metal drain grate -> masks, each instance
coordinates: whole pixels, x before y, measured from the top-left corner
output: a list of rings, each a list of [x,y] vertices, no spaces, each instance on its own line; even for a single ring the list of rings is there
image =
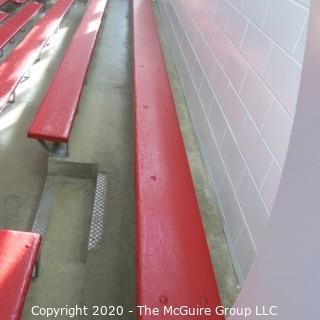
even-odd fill
[[[98,173],[97,178],[97,182],[95,196],[92,216],[89,236],[88,247],[88,251],[97,247],[102,238],[103,230],[103,222],[105,209],[106,205],[107,186],[107,177],[105,173]]]
[[[37,233],[44,235],[48,227],[49,217],[50,219],[50,214],[53,204],[54,192],[53,188],[48,181],[47,181],[43,191],[42,195],[38,209],[36,213],[35,219],[32,228],[32,232]]]

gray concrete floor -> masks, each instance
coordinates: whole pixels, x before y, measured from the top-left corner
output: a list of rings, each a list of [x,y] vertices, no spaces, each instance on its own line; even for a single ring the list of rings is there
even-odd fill
[[[64,160],[49,159],[49,175],[48,170],[48,156],[38,143],[26,138],[26,132],[49,83],[84,10],[84,4],[78,2],[64,22],[62,27],[44,53],[41,61],[33,66],[30,79],[19,86],[16,103],[9,106],[0,116],[0,227],[26,230],[30,229],[42,195],[45,185],[50,186],[53,193],[48,230],[43,240],[40,275],[31,285],[24,311],[23,320],[36,319],[30,312],[33,305],[47,306],[82,305],[121,305],[127,309],[133,309],[135,304],[135,260],[134,203],[134,163],[131,79],[130,0],[109,0],[104,19],[80,103],[80,111],[76,119],[70,142],[70,157]],[[180,84],[166,44],[164,32],[159,19],[159,27],[171,82],[203,219],[224,305],[231,306],[238,291],[237,285],[222,228],[196,141]],[[87,252],[88,234],[93,202],[94,181],[88,172],[92,170],[106,172],[108,179],[107,207],[105,212],[103,237],[99,247]],[[125,319],[134,319],[134,314],[130,314]],[[90,168],[93,163],[96,169]]]

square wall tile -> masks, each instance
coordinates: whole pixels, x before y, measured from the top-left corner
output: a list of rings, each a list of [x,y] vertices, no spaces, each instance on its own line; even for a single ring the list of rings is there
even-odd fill
[[[207,77],[204,77],[199,91],[199,95],[202,102],[202,105],[207,116],[209,115],[213,101],[215,98],[213,94],[212,90],[208,81],[206,78]]]
[[[234,136],[237,138],[239,136],[240,130],[244,121],[246,117],[246,112],[243,107],[239,99],[234,90],[230,85],[227,90],[226,97],[223,104],[223,111],[227,120],[228,121]]]
[[[294,0],[301,4],[307,7],[308,8],[309,8],[311,4],[311,0]]]
[[[194,113],[193,114],[193,122],[198,139],[204,148],[206,148],[212,138],[212,134],[211,132],[209,123],[206,116],[200,102],[200,104],[197,108],[193,108]]]
[[[294,58],[302,65],[304,59],[304,55],[306,47],[307,38],[308,24],[309,20],[308,18],[305,22],[302,33],[301,34],[298,42],[293,54]]]
[[[229,41],[224,33],[220,30],[218,30],[216,35],[215,40],[213,44],[213,52],[218,62],[221,66],[223,66],[226,60],[229,49],[230,43],[229,45]]]
[[[242,11],[248,18],[250,20],[254,23],[259,26],[262,26],[269,6],[270,0],[244,0]]]
[[[264,31],[282,47],[290,53],[292,53],[301,31],[308,14],[308,12],[304,7],[298,6],[295,2],[287,0],[271,0],[271,4],[263,27]]]
[[[242,229],[242,230],[237,243],[235,247],[235,251],[238,258],[239,262],[243,275],[244,279],[246,277],[249,271],[250,267],[257,252],[249,231],[246,226]]]
[[[187,37],[187,41],[183,42],[182,44],[182,48],[184,56],[186,59],[187,65],[189,70],[191,71],[195,60],[196,59],[195,55],[193,51],[193,48],[189,39]]]
[[[273,153],[279,162],[281,167],[283,167],[285,161],[291,132],[292,124],[292,120],[286,115],[281,107],[278,103],[274,101],[265,123],[262,129],[262,134],[265,140]]]
[[[201,8],[199,12],[196,22],[201,33],[206,42],[209,46],[211,45],[214,38],[218,29],[218,27],[215,21],[208,16]]]
[[[229,3],[225,0],[219,0],[219,1],[216,8],[215,15],[215,20],[216,22],[222,30],[225,30],[228,20],[230,12],[230,7]]]
[[[212,140],[211,138],[205,152],[206,158],[206,163],[208,167],[208,171],[211,178],[214,182],[216,189],[218,193],[217,195],[219,195],[222,188],[224,182],[226,178],[226,174],[222,159],[218,148],[213,138]]]
[[[210,49],[205,41],[202,37],[199,37],[197,41],[196,47],[195,50],[197,54],[198,58],[199,61],[202,68],[203,72],[209,80],[209,78],[212,72],[213,68],[215,64],[215,59],[212,54]]]
[[[273,162],[272,166],[262,186],[261,191],[262,196],[268,208],[270,213],[271,213],[277,193],[280,181],[281,175],[282,172],[280,168],[276,163],[277,162]]]
[[[250,231],[252,235],[257,248],[259,249],[259,246],[264,235],[269,218],[269,214],[267,209],[264,204],[261,196],[255,185],[251,176],[250,175],[247,169],[240,183],[237,193],[238,198],[243,212]]]
[[[195,58],[192,70],[192,76],[195,86],[197,90],[198,93],[204,76],[203,70],[199,61],[199,59],[196,55],[196,58]]]
[[[230,47],[224,68],[225,71],[230,81],[238,92],[241,88],[242,83],[245,75],[248,69],[248,64],[238,50],[233,47]]]
[[[238,140],[239,145],[243,155],[247,162],[249,168],[255,180],[258,187],[260,187],[269,169],[272,162],[273,158],[262,139],[258,131],[251,120],[247,117]]]
[[[214,94],[215,94],[217,100],[221,105],[223,101],[225,96],[226,90],[228,84],[228,80],[222,68],[217,64],[216,64],[210,78],[210,84]]]
[[[208,116],[209,121],[213,134],[218,145],[219,146],[221,145],[222,141],[227,125],[222,113],[222,111],[217,101],[214,99],[212,104],[210,108],[210,112]]]
[[[286,109],[291,116],[293,116],[295,112],[300,83],[301,73],[301,67],[286,53],[282,50],[275,46],[274,46],[270,57],[267,63],[266,68],[262,76],[265,81],[269,87],[279,99],[281,103]]]
[[[240,10],[242,8],[243,2],[245,0],[229,0],[230,2],[231,3],[237,8]]]
[[[242,101],[248,111],[252,117],[256,125],[260,128],[270,108],[272,100],[273,100],[270,92],[264,84],[262,80],[253,72],[249,70],[245,78],[243,86],[240,95]]]
[[[222,143],[221,150],[221,154],[229,174],[233,187],[235,191],[238,186],[245,167],[245,163],[243,159],[239,149],[229,129],[227,129]]]
[[[234,245],[237,241],[243,226],[244,222],[239,203],[235,194],[232,188],[228,178],[226,178],[222,186],[220,194],[220,201],[226,221]]]
[[[237,10],[233,8],[231,8],[229,18],[226,29],[226,33],[232,42],[237,48],[239,47],[244,36],[245,31],[247,26],[247,21],[241,13]]]
[[[212,18],[214,18],[217,7],[219,0],[203,0],[203,10]]]
[[[272,46],[272,41],[264,35],[265,34],[258,29],[252,24],[249,24],[241,47],[241,51],[246,58],[250,65],[255,69],[258,74],[261,74],[264,68]]]

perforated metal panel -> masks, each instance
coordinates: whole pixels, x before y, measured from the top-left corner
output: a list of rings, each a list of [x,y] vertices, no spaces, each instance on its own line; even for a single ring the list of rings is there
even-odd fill
[[[104,217],[106,205],[107,192],[108,188],[107,177],[105,173],[98,173],[96,189],[93,210],[91,224],[90,229],[88,245],[88,250],[96,248],[99,244],[102,238]]]
[[[47,182],[44,188],[44,191],[42,195],[41,199],[35,218],[32,228],[32,232],[38,233],[42,235],[44,235],[47,229],[51,210],[52,209],[54,193],[53,187]]]

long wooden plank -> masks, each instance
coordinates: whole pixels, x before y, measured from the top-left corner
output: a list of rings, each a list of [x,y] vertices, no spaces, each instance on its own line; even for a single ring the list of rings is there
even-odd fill
[[[101,23],[104,11],[108,1],[106,0],[90,0],[88,7],[60,65],[41,105],[28,132],[28,137],[42,140],[46,140],[64,143],[68,142],[73,124],[79,101],[87,72],[94,47]]]
[[[0,22],[4,21],[10,14],[6,12],[2,11],[0,11]]]
[[[1,319],[19,320],[20,319],[32,274],[37,258],[40,245],[40,234],[7,230],[0,230],[0,307]]]
[[[39,55],[42,48],[50,36],[54,34],[61,21],[73,3],[73,0],[58,0],[54,5],[47,13],[29,33],[23,40],[12,52],[9,56],[0,66],[0,110],[5,105],[21,79],[26,72],[32,65]]]
[[[8,3],[10,0],[0,0],[0,7]]]
[[[20,31],[40,10],[43,5],[37,2],[30,2],[13,16],[7,20],[4,24],[0,26],[0,50]]]
[[[214,307],[221,304],[194,188],[166,69],[163,57],[155,19],[152,8],[152,0],[133,0],[133,69],[135,120],[135,166],[136,188],[136,209],[137,301],[137,305],[160,309],[160,315],[145,315],[143,307],[138,314],[138,319],[164,319],[164,306],[210,307],[212,312],[210,316],[200,314],[196,319],[220,319],[224,317],[214,315]],[[173,315],[172,318],[181,318]]]
[[[11,0],[11,2],[12,2],[19,5],[23,4],[29,0]]]

